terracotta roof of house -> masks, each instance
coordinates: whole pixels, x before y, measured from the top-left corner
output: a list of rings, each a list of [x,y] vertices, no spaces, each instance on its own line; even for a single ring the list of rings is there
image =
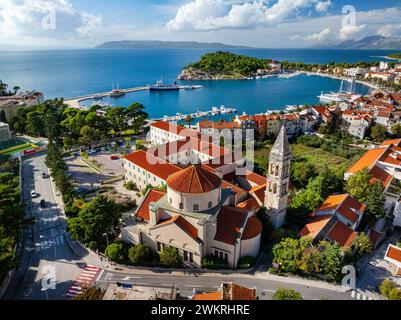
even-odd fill
[[[384,146],[395,145],[399,147],[400,147],[401,143],[401,139],[394,139],[390,140],[386,140],[382,142],[381,146]]]
[[[183,193],[198,194],[212,191],[220,187],[222,183],[222,179],[217,175],[208,170],[204,169],[201,165],[192,165],[187,168],[173,174],[167,179],[167,183],[170,188],[176,191]]]
[[[210,121],[200,121],[199,123],[199,127],[202,128],[212,128],[217,130],[230,129],[236,129],[241,128],[241,125],[237,122],[232,122],[220,121],[216,122]]]
[[[361,203],[350,195],[347,195],[345,199],[336,210],[344,217],[353,223],[354,223],[359,219],[360,215],[364,213],[366,209],[366,205],[365,205]]]
[[[165,191],[151,190],[150,190],[145,197],[138,208],[136,212],[136,216],[148,222],[150,221],[149,203],[156,202],[162,198],[166,193]]]
[[[382,182],[384,187],[388,187],[387,186],[391,181],[393,177],[384,170],[377,166],[374,166],[370,171],[369,173],[372,177],[371,181],[369,182],[373,183],[377,181],[381,181]]]
[[[221,292],[214,292],[212,293],[204,293],[196,294],[193,296],[193,300],[204,300],[208,301],[217,300],[223,300],[223,293]]]
[[[255,216],[251,216],[253,217],[248,218],[248,220],[245,228],[242,235],[242,240],[254,239],[256,237],[261,234],[262,230],[262,224],[259,219]]]
[[[352,167],[348,169],[347,173],[356,173],[364,169],[365,168],[371,169],[373,166],[386,151],[388,149],[383,147],[384,148],[379,148],[368,150]]]
[[[251,289],[231,283],[227,283],[223,284],[223,299],[226,300],[242,301],[243,300],[256,300],[257,296],[256,295],[256,289]]]
[[[391,245],[390,244],[387,250],[385,258],[388,258],[398,262],[401,264],[401,248]]]
[[[245,210],[233,207],[222,207],[218,215],[217,220],[217,229],[215,237],[215,240],[231,245],[235,245],[243,225],[247,216],[247,211]]]
[[[134,164],[164,180],[166,180],[172,174],[178,172],[181,168],[165,161],[164,160],[142,150],[140,150],[127,155],[123,158]]]
[[[194,239],[194,240],[199,241],[197,228],[194,226],[183,217],[181,215],[177,215],[167,220],[161,222],[157,224],[157,227],[173,223],[175,224],[181,229]]]
[[[328,236],[331,240],[335,241],[341,245],[343,247],[350,247],[355,239],[358,233],[354,231],[350,228],[340,221],[337,221],[333,228],[332,228],[328,234]]]
[[[386,150],[386,151],[379,159],[379,161],[384,162],[390,164],[397,165],[397,166],[401,164],[401,156],[400,154],[396,152],[390,147],[390,148]]]
[[[330,215],[324,215],[322,216],[316,216],[311,219],[308,224],[306,224],[303,228],[298,234],[299,237],[309,236],[312,240],[316,238],[316,237],[320,232],[327,224],[331,219],[334,216]]]
[[[207,135],[202,134],[194,130],[190,129],[171,123],[164,121],[157,121],[159,122],[152,123],[151,126],[162,130],[167,132],[172,133],[179,135],[183,137],[195,137],[199,139],[210,141],[211,137]]]
[[[347,196],[347,194],[342,194],[340,195],[334,195],[328,196],[316,211],[329,211],[334,210],[344,201]]]

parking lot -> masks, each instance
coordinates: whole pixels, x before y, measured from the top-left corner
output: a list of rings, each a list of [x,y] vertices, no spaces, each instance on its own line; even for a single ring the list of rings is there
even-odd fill
[[[103,174],[110,176],[118,176],[123,174],[124,172],[123,165],[123,161],[121,158],[112,160],[111,157],[112,157],[112,153],[106,151],[102,151],[98,153],[90,156],[90,159],[92,159],[99,163],[101,167],[100,169]]]

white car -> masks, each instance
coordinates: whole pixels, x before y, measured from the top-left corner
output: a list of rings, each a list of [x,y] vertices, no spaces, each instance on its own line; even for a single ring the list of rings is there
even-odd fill
[[[37,195],[36,191],[32,190],[30,194],[31,196],[31,198],[36,198],[37,196]]]

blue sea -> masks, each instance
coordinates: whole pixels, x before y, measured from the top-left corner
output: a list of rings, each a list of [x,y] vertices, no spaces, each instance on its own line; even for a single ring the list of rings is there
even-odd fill
[[[120,88],[129,88],[154,83],[162,78],[166,83],[174,82],[184,66],[199,59],[203,53],[216,51],[203,49],[83,49],[81,50],[30,51],[0,52],[0,79],[9,84],[11,88],[16,84],[25,90],[38,90],[44,92],[46,98],[64,97],[68,98],[111,90],[113,82],[119,84]],[[303,75],[289,79],[275,78],[252,80],[236,80],[193,82],[184,84],[202,84],[204,88],[197,90],[182,90],[178,92],[166,92],[158,93],[145,91],[128,94],[118,99],[112,99],[111,104],[125,106],[138,101],[144,104],[148,113],[153,117],[193,112],[200,110],[210,110],[212,106],[224,105],[237,108],[241,112],[252,114],[274,109],[281,109],[288,105],[318,103],[317,95],[322,91],[338,91],[341,82],[334,79]],[[309,49],[229,49],[230,52],[263,58],[314,63],[371,61],[385,60],[382,57],[395,51],[373,50],[331,50]],[[368,93],[368,88],[357,84],[355,89],[362,94]]]

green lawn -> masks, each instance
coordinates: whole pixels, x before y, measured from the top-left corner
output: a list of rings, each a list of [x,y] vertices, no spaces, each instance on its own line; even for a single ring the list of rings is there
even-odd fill
[[[336,172],[343,170],[345,170],[351,166],[355,160],[351,159],[347,159],[333,154],[324,150],[310,147],[300,144],[292,144],[291,146],[293,158],[293,161],[310,163],[315,166],[318,171],[322,171],[327,164],[328,169],[329,168]],[[271,146],[267,146],[257,150],[255,150],[255,161],[262,169],[267,167]]]

